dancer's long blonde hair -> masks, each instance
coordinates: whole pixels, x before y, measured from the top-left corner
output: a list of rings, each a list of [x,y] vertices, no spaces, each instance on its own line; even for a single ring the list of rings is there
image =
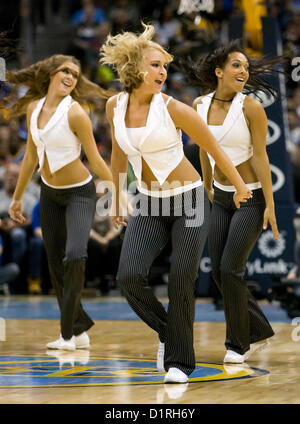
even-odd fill
[[[169,53],[159,44],[152,40],[155,34],[155,28],[151,25],[142,24],[144,28],[144,32],[138,35],[131,32],[126,32],[113,36],[109,35],[100,49],[100,58],[99,62],[102,64],[112,65],[116,71],[124,91],[131,93],[133,89],[138,88],[144,80],[145,74],[141,67],[145,51],[150,48],[155,48],[164,54],[167,63],[169,63],[173,60],[173,56]]]

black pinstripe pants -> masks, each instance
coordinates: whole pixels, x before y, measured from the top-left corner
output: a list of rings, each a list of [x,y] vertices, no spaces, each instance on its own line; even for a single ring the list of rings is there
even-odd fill
[[[204,213],[209,214],[209,203],[206,197],[204,202],[203,190],[202,186],[183,194],[186,198],[190,196],[184,207],[180,208],[180,195],[160,200],[141,195],[141,200],[130,218],[124,237],[117,278],[131,307],[142,320],[158,333],[160,340],[165,343],[164,365],[166,370],[172,367],[179,368],[188,375],[195,369],[195,358],[193,344],[193,327],[195,308],[195,283],[198,273],[200,261],[208,230],[208,216],[203,220]],[[168,289],[169,302],[167,311],[155,296],[147,281],[148,274],[152,263],[162,250],[171,236],[172,250]],[[200,219],[195,221],[189,219],[191,208],[197,209]],[[150,209],[150,202],[157,202],[157,208]],[[144,201],[146,206],[141,205]]]
[[[214,199],[211,214],[208,241],[208,246],[211,259],[213,277],[223,296],[224,310],[226,321],[226,348],[235,351],[240,354],[244,354],[249,348],[252,343],[271,337],[274,333],[267,319],[251,294],[243,277],[246,267],[247,260],[262,230],[265,202],[262,189],[253,190],[253,197],[245,203],[241,203],[240,209],[236,209],[233,199],[233,192],[226,192],[214,186]]]
[[[91,181],[83,186],[63,189],[54,189],[41,182],[40,212],[42,233],[46,250],[51,280],[56,293],[61,314],[61,334],[64,339],[69,339],[74,335],[78,335],[90,328],[94,323],[84,310],[81,304],[81,296],[85,279],[85,266],[87,255],[87,245],[94,216],[96,203],[95,183]]]

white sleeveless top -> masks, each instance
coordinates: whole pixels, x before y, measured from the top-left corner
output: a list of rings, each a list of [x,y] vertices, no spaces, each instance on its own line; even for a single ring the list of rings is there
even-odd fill
[[[153,95],[151,102],[148,116],[146,126],[141,128],[140,138],[139,142],[132,140],[130,134],[133,132],[125,126],[125,116],[128,104],[129,94],[122,92],[117,96],[117,104],[114,110],[114,116],[113,120],[116,140],[121,148],[126,154],[136,176],[138,189],[142,189],[141,185],[142,158],[145,160],[159,183],[162,185],[170,174],[178,165],[184,156],[181,134],[181,130],[177,130],[171,117],[167,109],[167,103],[165,103],[161,93]]]
[[[208,125],[207,120],[208,112],[214,93],[213,91],[201,99],[202,103],[197,105],[197,111],[207,125],[210,130],[217,140],[220,146],[228,155],[235,167],[253,156],[253,148],[251,136],[243,111],[243,104],[245,95],[241,93],[237,93],[232,102],[222,125]],[[208,153],[208,156],[213,170],[216,162],[214,160]]]
[[[81,153],[81,142],[70,129],[68,119],[68,112],[71,106],[77,103],[73,101],[72,97],[69,95],[60,102],[55,112],[50,119],[47,124],[43,129],[38,129],[37,123],[39,114],[46,99],[46,97],[40,99],[31,115],[30,128],[32,138],[37,148],[37,152],[39,160],[39,172],[42,168],[44,163],[44,156],[46,152],[51,173],[54,173],[79,157]]]

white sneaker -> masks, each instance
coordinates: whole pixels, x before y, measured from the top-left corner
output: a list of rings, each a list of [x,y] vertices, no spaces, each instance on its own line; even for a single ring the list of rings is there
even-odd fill
[[[164,383],[187,383],[188,381],[188,376],[183,372],[177,368],[173,367],[171,367],[166,374],[164,379]]]
[[[268,340],[263,341],[265,342],[259,343],[254,343],[250,345],[250,349],[244,354],[245,361],[246,359],[247,361],[254,352],[259,352],[269,347],[270,345],[270,341]]]
[[[157,370],[160,372],[165,372],[164,365],[164,359],[165,343],[159,342],[159,345],[157,353],[157,362],[156,367],[157,365]]]
[[[51,349],[64,350],[73,351],[77,348],[76,347],[74,339],[74,335],[71,339],[67,340],[66,340],[61,337],[55,341],[47,344],[47,348]]]
[[[89,348],[90,346],[90,340],[88,334],[85,332],[84,332],[77,336],[74,336],[76,348],[79,349]]]
[[[223,362],[226,363],[243,363],[245,359],[244,355],[239,354],[236,352],[231,350],[227,350],[227,352],[224,358]]]

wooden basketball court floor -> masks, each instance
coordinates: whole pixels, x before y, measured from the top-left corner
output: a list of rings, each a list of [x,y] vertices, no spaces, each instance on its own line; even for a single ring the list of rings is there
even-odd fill
[[[196,303],[196,316],[194,328],[197,367],[188,384],[163,384],[163,375],[156,370],[156,353],[158,342],[156,334],[136,317],[124,298],[111,296],[83,300],[84,307],[95,321],[95,325],[90,330],[91,346],[89,350],[77,350],[73,352],[49,351],[46,347],[47,342],[55,340],[59,334],[59,313],[55,297],[49,296],[31,297],[27,296],[0,296],[0,319],[2,339],[0,343],[0,404],[152,404],[156,405],[169,404],[300,404],[300,325],[294,325],[277,303],[261,303],[263,310],[271,322],[275,332],[270,348],[255,355],[244,365],[223,365],[225,328],[223,311],[216,310],[210,299],[198,299]]]

